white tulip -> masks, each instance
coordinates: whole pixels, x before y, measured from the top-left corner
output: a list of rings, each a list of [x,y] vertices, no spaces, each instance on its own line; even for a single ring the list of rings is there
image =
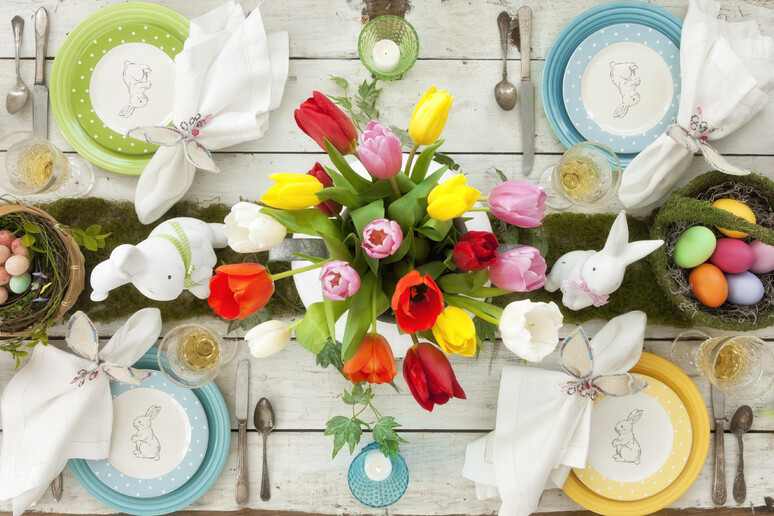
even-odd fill
[[[254,327],[247,332],[244,337],[248,344],[250,352],[255,358],[264,358],[272,355],[280,351],[290,342],[291,336],[290,329],[288,325],[280,321],[274,320],[270,320]]]
[[[525,360],[539,362],[554,350],[558,343],[558,334],[563,322],[563,317],[557,305],[553,302],[548,303],[523,300],[510,303],[503,311],[499,325],[502,341],[508,349]]]
[[[239,202],[232,207],[231,212],[225,217],[225,233],[228,240],[228,245],[237,253],[249,253],[265,251],[270,249],[280,243],[285,237],[287,231],[286,227],[271,217],[260,212],[261,207],[255,204],[246,202]]]

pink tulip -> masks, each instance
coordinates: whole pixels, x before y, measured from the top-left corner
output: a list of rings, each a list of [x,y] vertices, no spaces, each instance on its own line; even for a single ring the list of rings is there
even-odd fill
[[[545,203],[546,193],[542,186],[519,181],[506,181],[493,188],[488,195],[488,203],[492,214],[499,219],[514,225],[529,228],[538,226],[545,215],[546,207]]]
[[[363,239],[362,246],[369,257],[380,259],[390,256],[395,253],[400,246],[403,240],[402,230],[397,222],[386,219],[377,219],[366,226],[363,231]]]
[[[361,282],[360,276],[347,262],[340,260],[332,260],[323,265],[320,272],[319,279],[322,283],[323,292],[326,298],[332,301],[341,301],[353,295],[359,290]]]
[[[361,161],[369,173],[376,178],[385,179],[396,175],[402,168],[402,153],[400,140],[385,126],[376,121],[369,122],[361,136],[361,144],[357,149],[357,153]]]
[[[546,281],[545,275],[547,267],[545,261],[536,248],[529,246],[523,246],[501,254],[495,262],[489,268],[489,277],[493,284],[499,288],[519,292],[528,292],[543,287]]]

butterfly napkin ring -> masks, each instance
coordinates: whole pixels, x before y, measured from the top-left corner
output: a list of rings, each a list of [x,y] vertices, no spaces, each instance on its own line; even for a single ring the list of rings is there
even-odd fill
[[[70,384],[77,384],[81,388],[87,381],[91,381],[98,377],[99,373],[103,372],[109,379],[136,385],[151,376],[149,372],[118,364],[106,362],[99,357],[99,339],[97,331],[90,319],[85,313],[78,311],[70,319],[67,327],[66,340],[69,348],[77,355],[94,363],[91,369],[80,369]]]
[[[561,384],[562,392],[571,396],[576,395],[596,400],[601,395],[618,397],[638,393],[647,387],[647,383],[639,377],[628,373],[600,374],[594,370],[594,363],[593,352],[588,338],[582,328],[576,328],[563,342],[560,349],[559,359],[562,370],[573,378]]]
[[[156,145],[172,147],[180,146],[184,149],[187,160],[198,168],[212,172],[220,171],[215,164],[211,154],[208,149],[198,142],[197,138],[202,128],[212,120],[212,114],[203,115],[198,113],[187,121],[183,121],[177,126],[141,126],[128,131],[126,135],[135,139]]]

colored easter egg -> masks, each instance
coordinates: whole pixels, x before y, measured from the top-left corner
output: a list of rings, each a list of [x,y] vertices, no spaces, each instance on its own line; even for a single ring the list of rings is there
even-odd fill
[[[715,265],[726,273],[739,273],[749,270],[755,259],[755,255],[751,247],[741,240],[730,238],[722,238],[717,240],[716,247],[710,258],[711,263]]]
[[[755,256],[753,264],[750,268],[750,272],[757,274],[764,274],[774,270],[774,246],[766,244],[758,240],[755,240],[749,244]]]
[[[9,287],[13,293],[19,294],[25,292],[29,287],[31,283],[31,275],[25,272],[24,274],[17,276],[12,276],[9,283]]]
[[[11,249],[13,254],[19,254],[27,256],[27,249],[22,242],[22,238],[16,238],[11,245]]]
[[[725,276],[719,268],[711,264],[702,264],[692,270],[689,276],[689,282],[694,296],[704,305],[712,308],[720,306],[725,302],[728,295],[728,287]]]
[[[757,276],[749,272],[744,272],[736,274],[727,274],[726,278],[728,289],[728,302],[739,305],[751,305],[760,301],[764,295],[764,286]]]
[[[12,243],[17,237],[11,231],[7,230],[2,230],[0,233],[0,245],[10,247]]]
[[[6,271],[12,276],[18,276],[26,272],[29,268],[29,261],[26,256],[17,254],[8,258],[5,264]]]
[[[4,264],[5,262],[12,254],[10,247],[4,245],[0,245],[0,264]]]
[[[731,199],[719,199],[712,204],[712,206],[729,212],[746,220],[751,223],[756,223],[756,219],[751,209],[746,205],[738,201]],[[748,234],[743,232],[723,229],[718,227],[717,229],[728,237],[735,238],[743,238],[748,236]]]
[[[703,263],[713,254],[716,244],[716,239],[714,233],[709,228],[702,226],[694,226],[683,232],[678,239],[675,245],[673,257],[676,264],[681,267],[686,268],[693,268]]]
[[[6,272],[5,266],[0,265],[0,285],[5,285],[9,283],[11,276],[7,271]]]
[[[7,300],[9,295],[7,289],[4,287],[0,287],[0,305],[4,304]]]

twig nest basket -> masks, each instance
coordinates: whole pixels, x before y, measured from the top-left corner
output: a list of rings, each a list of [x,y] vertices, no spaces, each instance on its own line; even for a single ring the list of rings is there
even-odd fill
[[[774,324],[774,272],[758,275],[764,287],[764,296],[759,302],[752,305],[739,305],[726,302],[715,308],[710,308],[702,304],[692,293],[688,279],[691,269],[681,267],[675,264],[673,257],[677,240],[690,227],[701,225],[711,229],[717,238],[723,238],[717,227],[749,234],[742,241],[748,243],[756,239],[774,246],[774,182],[760,175],[734,176],[714,171],[700,176],[684,187],[675,191],[656,214],[651,237],[664,239],[665,245],[651,255],[650,259],[656,272],[657,280],[675,306],[698,325],[732,331],[749,331]],[[732,199],[743,203],[751,209],[756,218],[756,225],[727,211],[712,207],[712,203],[720,199]]]
[[[18,204],[0,204],[0,230],[10,230],[18,236],[30,235],[36,240],[31,246],[30,271],[34,273],[31,288],[19,295],[12,294],[8,301],[0,307],[0,349],[9,350],[17,349],[20,341],[28,339],[34,340],[45,335],[45,330],[73,306],[84,287],[85,271],[83,255],[71,234],[46,212],[34,207]]]

